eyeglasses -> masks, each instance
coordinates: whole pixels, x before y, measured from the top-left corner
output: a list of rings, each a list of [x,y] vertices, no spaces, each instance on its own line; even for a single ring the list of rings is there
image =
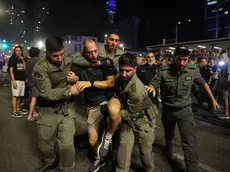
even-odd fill
[[[51,57],[56,58],[58,58],[60,55],[62,57],[64,55],[64,51],[63,53],[55,55],[51,55]]]

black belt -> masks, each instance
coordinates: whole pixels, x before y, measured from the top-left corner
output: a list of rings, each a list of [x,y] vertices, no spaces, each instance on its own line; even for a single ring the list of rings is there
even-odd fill
[[[163,108],[171,109],[175,111],[179,111],[184,109],[190,107],[190,105],[182,106],[184,107],[179,107],[171,106],[163,104]]]

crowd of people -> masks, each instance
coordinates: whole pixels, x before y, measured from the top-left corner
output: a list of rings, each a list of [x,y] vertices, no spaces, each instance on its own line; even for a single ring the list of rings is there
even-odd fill
[[[74,136],[76,127],[75,120],[79,114],[78,108],[84,108],[84,115],[87,123],[90,148],[95,159],[88,171],[93,172],[99,171],[101,167],[106,166],[106,171],[129,172],[131,161],[131,156],[134,143],[138,144],[140,156],[144,171],[149,172],[154,171],[154,161],[152,147],[155,138],[156,116],[160,115],[159,107],[162,111],[162,122],[164,127],[166,144],[164,154],[171,163],[173,156],[173,141],[176,123],[181,133],[182,146],[184,151],[186,168],[188,172],[199,172],[196,145],[196,127],[191,106],[191,91],[195,94],[200,102],[200,90],[197,86],[201,87],[202,91],[210,105],[210,109],[215,110],[219,107],[216,100],[219,94],[214,89],[219,82],[225,81],[225,87],[220,89],[224,92],[224,104],[227,97],[228,73],[228,63],[228,56],[225,52],[220,52],[218,62],[224,62],[222,66],[215,64],[216,60],[211,58],[209,67],[204,56],[197,61],[197,56],[190,56],[190,51],[184,46],[177,47],[173,55],[148,51],[144,57],[138,57],[130,53],[126,53],[118,48],[120,41],[119,31],[112,31],[107,34],[104,45],[99,48],[94,40],[85,40],[82,52],[78,52],[72,57],[66,57],[62,38],[50,37],[45,41],[46,56],[38,58],[40,50],[34,46],[28,51],[29,59],[23,58],[22,46],[15,46],[13,54],[9,61],[9,72],[11,79],[12,93],[13,117],[19,118],[28,113],[21,107],[29,99],[29,106],[28,121],[36,121],[38,130],[38,145],[44,162],[41,167],[37,168],[36,172],[45,172],[58,166],[59,170],[63,172],[73,172],[75,167],[74,162]],[[228,119],[228,106],[226,106],[222,119]],[[56,143],[58,147],[58,153],[55,148]],[[24,96],[27,91],[29,96]]]

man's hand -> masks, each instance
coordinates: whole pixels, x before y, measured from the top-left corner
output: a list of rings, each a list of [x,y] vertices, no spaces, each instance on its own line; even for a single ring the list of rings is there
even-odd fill
[[[74,85],[70,86],[70,96],[73,95],[78,95],[80,91],[76,86],[77,85]]]
[[[147,88],[148,93],[152,93],[153,97],[155,97],[156,93],[155,89],[153,87],[149,86],[145,86],[146,90]]]
[[[75,75],[75,73],[70,71],[67,76],[67,81],[70,83],[75,83],[79,80],[78,76]]]
[[[216,101],[215,99],[213,102],[212,100],[213,107],[215,111],[219,109],[219,106],[217,102]]]
[[[81,92],[86,88],[88,88],[92,86],[90,82],[91,81],[79,81],[75,84],[80,91]]]
[[[15,89],[17,89],[17,86],[16,81],[12,81],[13,87]]]
[[[19,60],[20,58],[24,63],[24,57],[23,56],[19,56]]]

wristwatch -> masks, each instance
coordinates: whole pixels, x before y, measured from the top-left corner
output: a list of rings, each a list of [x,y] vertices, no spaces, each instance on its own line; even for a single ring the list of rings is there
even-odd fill
[[[94,81],[90,81],[91,85],[91,87],[94,87]]]

